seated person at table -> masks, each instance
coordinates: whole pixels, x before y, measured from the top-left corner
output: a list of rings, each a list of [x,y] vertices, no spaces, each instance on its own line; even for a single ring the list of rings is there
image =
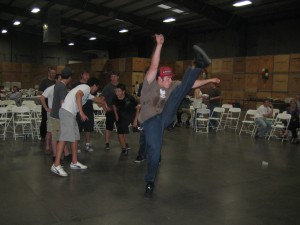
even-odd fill
[[[289,129],[290,130],[292,134],[292,143],[295,144],[299,142],[297,138],[298,138],[297,131],[298,128],[300,128],[299,119],[299,110],[297,107],[296,101],[293,98],[290,102],[290,106],[286,109],[287,113],[291,115],[291,119],[288,128],[288,130],[285,131],[283,135],[285,137],[287,137]]]
[[[265,137],[268,131],[270,131],[272,124],[271,122],[266,119],[268,118],[272,118],[273,116],[273,107],[271,103],[268,99],[265,99],[262,105],[258,107],[257,111],[257,115],[255,117],[255,122],[258,127],[257,130],[258,130],[255,135],[255,137],[259,137],[261,138]]]
[[[11,93],[9,98],[12,100],[15,100],[16,102],[20,100],[22,96],[23,95],[19,92],[19,88],[17,86],[13,86],[12,91],[12,93]]]

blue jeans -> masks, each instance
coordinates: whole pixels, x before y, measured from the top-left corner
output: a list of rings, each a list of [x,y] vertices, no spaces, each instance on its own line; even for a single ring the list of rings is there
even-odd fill
[[[146,141],[144,130],[142,130],[140,131],[139,144],[139,150],[138,155],[142,157],[144,159],[146,159],[147,152]]]
[[[272,123],[266,119],[264,118],[256,118],[255,121],[256,125],[257,123],[258,129],[258,136],[260,137],[264,137],[271,128],[272,127]]]
[[[177,111],[180,104],[183,99],[190,90],[197,79],[201,71],[200,67],[192,69],[190,68],[185,71],[185,73],[182,82],[179,86],[174,89],[166,103],[162,112],[152,117],[144,122],[143,124],[146,140],[147,147],[146,147],[148,155],[147,160],[147,166],[148,172],[145,178],[145,182],[154,182],[155,180],[160,158],[163,138],[164,129],[168,127],[176,118]]]

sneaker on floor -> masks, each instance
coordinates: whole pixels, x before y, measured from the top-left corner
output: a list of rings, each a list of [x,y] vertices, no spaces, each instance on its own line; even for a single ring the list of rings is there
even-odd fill
[[[136,163],[140,163],[146,160],[144,159],[146,158],[141,157],[143,156],[138,155],[134,161]]]
[[[91,145],[85,145],[85,150],[89,152],[93,152],[94,150]]]
[[[145,198],[152,198],[152,194],[154,189],[154,183],[152,182],[148,182],[146,186],[146,189],[144,195]]]
[[[196,67],[201,68],[206,68],[210,63],[211,65],[211,60],[204,51],[205,50],[201,49],[198,45],[193,45],[193,49],[195,56],[195,63]]]
[[[123,156],[128,156],[128,150],[126,149],[122,149],[121,154]]]
[[[57,167],[53,164],[51,167],[51,171],[56,174],[60,176],[65,176],[63,177],[67,176],[68,176],[68,175],[62,167],[61,165],[57,166]]]
[[[70,167],[72,169],[87,169],[87,166],[82,164],[79,162],[75,163],[75,164],[71,162]]]
[[[110,148],[109,143],[106,143],[105,146],[105,150],[108,150],[106,151],[110,150]]]

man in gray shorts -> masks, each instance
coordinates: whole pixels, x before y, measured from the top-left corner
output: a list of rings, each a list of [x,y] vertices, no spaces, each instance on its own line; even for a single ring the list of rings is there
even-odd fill
[[[83,84],[79,85],[71,90],[67,95],[65,99],[59,112],[60,124],[60,132],[59,141],[57,147],[57,153],[56,157],[55,162],[51,167],[51,171],[56,174],[60,176],[69,176],[65,171],[60,164],[60,157],[66,142],[71,142],[72,146],[72,161],[70,165],[70,169],[87,169],[87,166],[80,163],[77,159],[77,150],[78,140],[80,140],[79,130],[78,125],[76,119],[76,115],[78,111],[83,122],[89,118],[84,114],[82,107],[86,102],[90,99],[96,103],[101,105],[101,107],[105,106],[106,104],[103,97],[95,97],[91,94],[98,92],[97,91],[99,87],[99,82],[97,78],[92,78],[88,80],[87,84]]]

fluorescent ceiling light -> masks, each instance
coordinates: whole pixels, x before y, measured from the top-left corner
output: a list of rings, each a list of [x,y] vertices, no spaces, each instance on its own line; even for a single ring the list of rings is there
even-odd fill
[[[41,10],[39,8],[35,7],[30,11],[33,13],[37,13]]]
[[[238,7],[244,6],[247,5],[252,4],[252,2],[247,0],[246,1],[242,1],[234,3],[233,6]]]
[[[120,32],[118,33],[125,33],[129,31],[126,29],[122,29],[118,31]]]
[[[165,23],[167,23],[176,21],[176,19],[174,18],[167,18],[162,21]]]
[[[89,40],[96,40],[98,38],[94,37],[90,37]]]
[[[71,42],[67,45],[72,46],[74,46],[74,44],[75,43]]]
[[[164,4],[159,4],[161,5],[157,5],[157,7],[165,9],[170,9],[172,7]]]
[[[16,26],[21,24],[21,22],[17,20],[15,21],[14,21],[13,25],[17,25]]]
[[[6,29],[2,29],[1,33],[3,34],[7,33],[7,30]]]
[[[175,9],[177,8],[171,10],[174,11],[172,12],[178,13],[181,14],[179,13],[184,13],[184,11],[179,9]]]

